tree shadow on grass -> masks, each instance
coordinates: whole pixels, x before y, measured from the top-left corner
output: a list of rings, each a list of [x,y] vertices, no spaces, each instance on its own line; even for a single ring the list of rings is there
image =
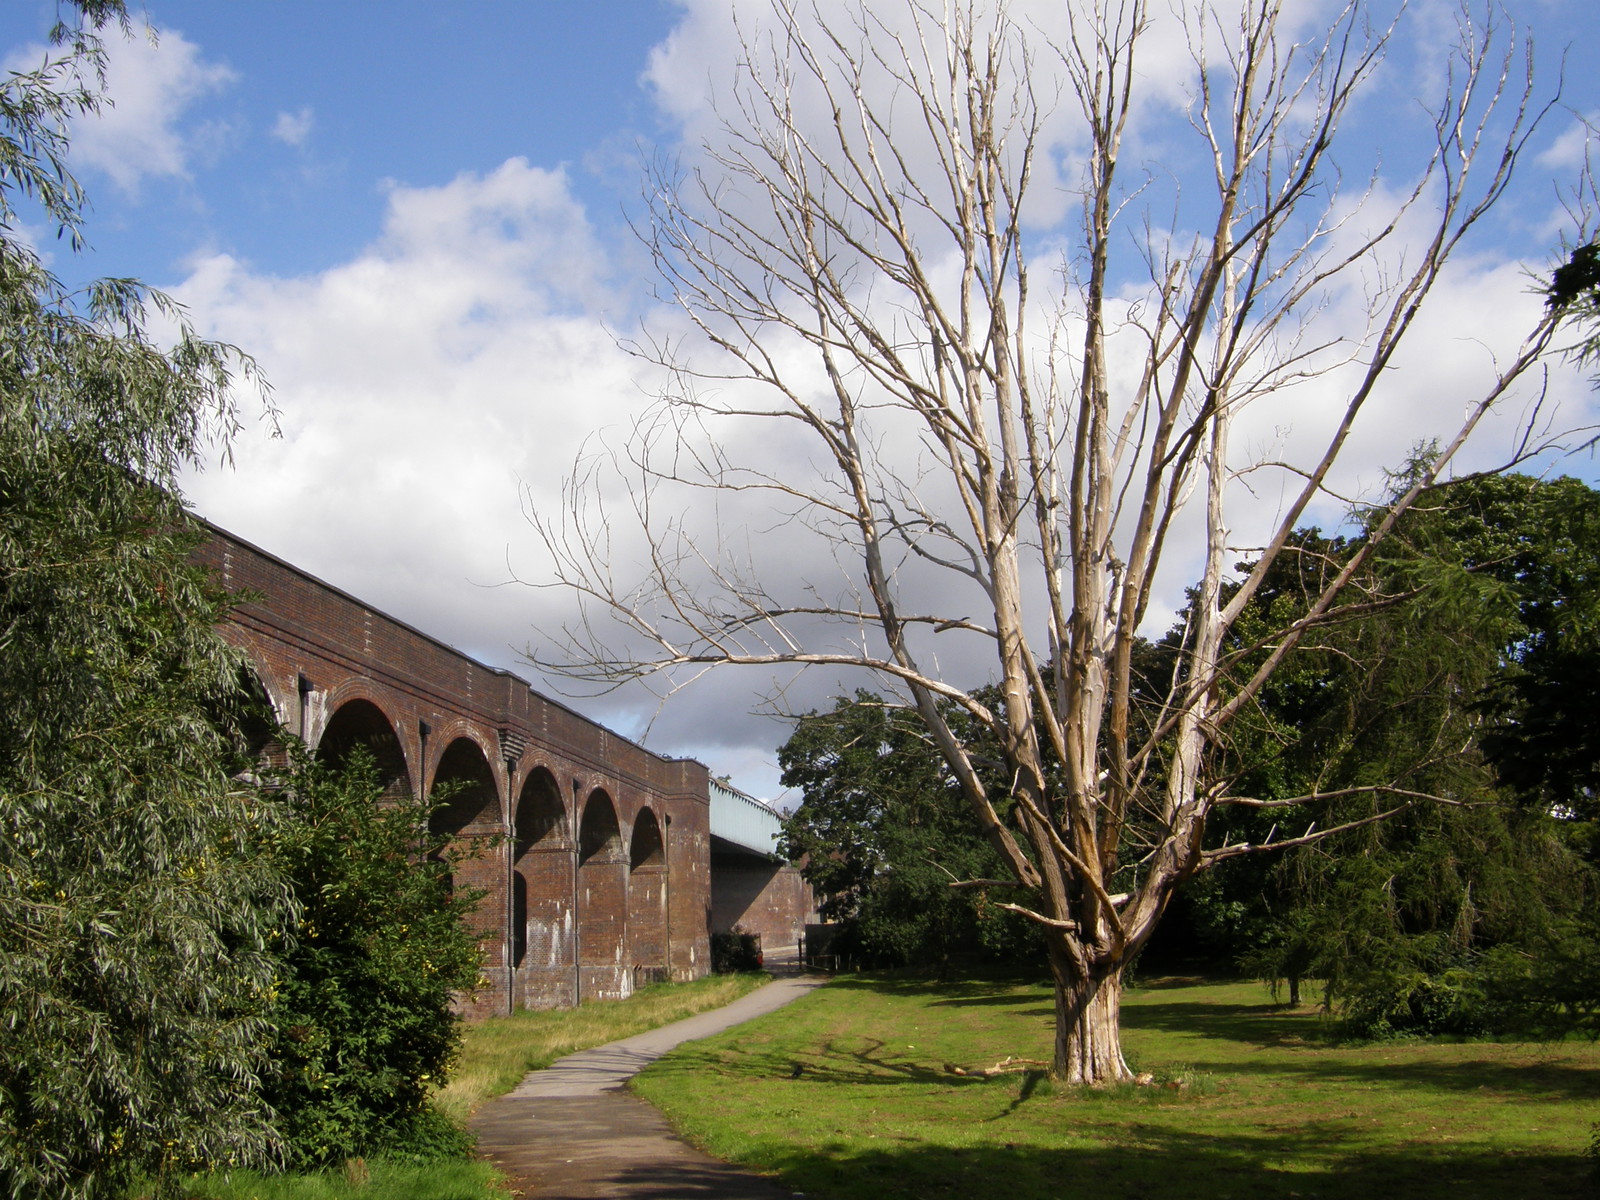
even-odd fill
[[[925,972],[900,971],[844,976],[829,980],[829,989],[845,991],[861,991],[890,996],[911,996],[936,995],[948,1002],[991,999],[997,1002],[1014,999],[1018,1002],[1037,1002],[1041,990],[1048,992],[1048,987],[1033,976],[1010,974],[970,975],[954,980],[941,980]]]
[[[1016,1009],[1018,1015],[1045,1015],[1050,1016],[1054,1014],[1053,1004],[1044,1007],[1024,1008],[1025,1005],[1037,1005],[1039,1000],[1038,995],[1022,994],[982,996],[935,1001],[930,1004],[930,1008],[957,1007],[1010,1007]]]
[[[998,974],[943,982],[924,974],[885,973],[841,978],[829,983],[831,989],[863,991],[893,997],[938,996],[926,1004],[931,1008],[1010,1008],[1016,1010],[1016,1015],[1054,1017],[1054,1007],[1047,986],[1028,976]],[[1041,999],[1048,1001],[1044,1007],[1039,1007]]]
[[[1447,1196],[1455,1200],[1499,1200],[1512,1196],[1574,1196],[1583,1194],[1589,1167],[1578,1155],[1507,1155],[1488,1151],[1439,1146],[1375,1151],[1352,1144],[1344,1148],[1327,1127],[1214,1138],[1149,1126],[1133,1126],[1124,1145],[1043,1147],[1005,1142],[1003,1130],[990,1145],[963,1148],[910,1143],[863,1150],[858,1143],[788,1148],[769,1160],[786,1188],[831,1200],[875,1200],[892,1197],[974,1200],[1059,1200],[1063,1197],[1093,1196],[1097,1200],[1204,1200],[1311,1197],[1321,1200],[1411,1200]]]
[[[1195,1033],[1265,1048],[1309,1043],[1325,1045],[1333,1041],[1329,1029],[1315,1014],[1287,1012],[1276,1005],[1209,1002],[1146,1002],[1127,1004],[1122,1008],[1122,1024],[1125,1029],[1153,1029],[1168,1032]]]
[[[1466,1092],[1554,1100],[1600,1103],[1600,1071],[1580,1064],[1509,1062],[1481,1058],[1457,1062],[1423,1061],[1297,1062],[1193,1062],[1192,1069],[1221,1077],[1262,1076],[1292,1076],[1327,1087],[1376,1085],[1391,1088],[1411,1088],[1439,1092]]]
[[[1130,983],[1130,989],[1134,987],[1141,991],[1183,990],[1226,982],[1251,982],[1247,979],[1230,976],[1167,974],[1147,977],[1141,975],[1135,983]]]
[[[1253,1074],[1299,1075],[1329,1084],[1352,1083],[1410,1086],[1449,1091],[1488,1091],[1522,1095],[1559,1096],[1576,1100],[1600,1100],[1600,1071],[1582,1064],[1526,1061],[1526,1052],[1536,1050],[1534,1046],[1516,1045],[1524,1054],[1515,1062],[1472,1053],[1453,1060],[1404,1053],[1409,1045],[1432,1051],[1433,1043],[1396,1042],[1394,1056],[1332,1060],[1314,1055],[1315,1051],[1361,1050],[1370,1054],[1374,1045],[1342,1042],[1309,1014],[1291,1014],[1266,1006],[1192,1003],[1145,1003],[1123,1009],[1123,1029],[1190,1032],[1267,1050],[1303,1046],[1313,1053],[1281,1059],[1204,1062],[1197,1055],[1191,1066],[1223,1077]],[[1539,1051],[1560,1049],[1540,1045]]]
[[[868,1086],[915,1084],[955,1087],[982,1086],[993,1082],[982,1077],[958,1075],[937,1064],[896,1054],[882,1041],[867,1038],[848,1048],[829,1041],[821,1050],[797,1054],[776,1050],[740,1051],[689,1045],[649,1068],[653,1074],[697,1074],[702,1072],[745,1079],[802,1079],[808,1082]]]

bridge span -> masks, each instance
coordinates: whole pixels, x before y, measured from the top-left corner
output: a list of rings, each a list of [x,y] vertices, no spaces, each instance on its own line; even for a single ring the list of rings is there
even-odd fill
[[[710,970],[709,936],[737,925],[761,933],[766,946],[792,946],[811,910],[810,889],[776,853],[778,813],[711,778],[705,764],[656,754],[543,695],[513,673],[485,665],[216,526],[205,525],[210,536],[197,553],[230,591],[244,593],[222,634],[246,653],[281,726],[324,758],[336,758],[358,743],[371,749],[391,790],[427,795],[445,782],[454,785],[449,803],[431,818],[434,831],[483,851],[459,865],[458,879],[487,893],[473,917],[484,946],[487,984],[466,1007],[474,1015],[627,996],[640,981],[696,978]]]

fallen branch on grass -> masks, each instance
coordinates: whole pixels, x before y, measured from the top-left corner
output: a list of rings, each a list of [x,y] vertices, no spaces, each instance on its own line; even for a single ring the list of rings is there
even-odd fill
[[[960,1076],[988,1078],[1006,1074],[1019,1073],[1034,1069],[1050,1067],[1050,1063],[1045,1060],[1023,1059],[1008,1056],[995,1065],[985,1068],[968,1069],[948,1063],[943,1065],[946,1072]]]

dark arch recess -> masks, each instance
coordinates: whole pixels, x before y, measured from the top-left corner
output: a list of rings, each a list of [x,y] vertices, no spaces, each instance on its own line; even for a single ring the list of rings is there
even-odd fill
[[[469,737],[457,737],[445,750],[434,776],[433,794],[444,798],[444,804],[432,813],[429,820],[430,832],[453,837],[470,826],[494,823],[498,811],[496,783],[491,768],[480,747]]]
[[[355,699],[342,704],[327,724],[316,749],[316,759],[337,769],[342,767],[354,748],[363,747],[372,755],[378,769],[385,797],[394,798],[409,797],[413,791],[402,748],[392,724],[378,706],[366,699]]]
[[[286,766],[287,756],[276,714],[264,684],[251,663],[243,662],[237,670],[235,687],[227,694],[213,697],[207,705],[213,725],[224,736],[228,771],[231,776],[253,775],[265,767],[270,771]]]
[[[511,877],[512,883],[511,964],[514,968],[522,966],[527,955],[528,943],[528,883],[521,871],[513,871]]]
[[[541,767],[531,771],[523,784],[514,817],[514,857],[519,858],[534,846],[559,844],[566,839],[566,818],[560,787],[551,772]]]
[[[630,851],[630,870],[636,870],[645,866],[660,866],[664,860],[663,844],[659,824],[653,810],[642,807],[635,820]]]
[[[596,859],[608,859],[621,858],[621,835],[615,809],[609,796],[604,791],[596,790],[590,797],[584,806],[580,835],[579,859],[581,863]]]

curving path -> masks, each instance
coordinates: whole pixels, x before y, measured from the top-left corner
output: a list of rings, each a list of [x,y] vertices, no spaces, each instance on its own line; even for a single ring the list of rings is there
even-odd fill
[[[484,1105],[469,1122],[478,1137],[479,1153],[497,1165],[507,1177],[513,1195],[532,1200],[589,1200],[602,1197],[635,1200],[788,1200],[792,1194],[769,1181],[709,1157],[675,1136],[657,1109],[625,1091],[626,1082],[643,1067],[683,1042],[706,1037],[779,1008],[823,982],[817,977],[793,976],[779,979],[726,1006],[639,1035],[563,1058],[544,1070],[530,1073],[514,1091]]]

